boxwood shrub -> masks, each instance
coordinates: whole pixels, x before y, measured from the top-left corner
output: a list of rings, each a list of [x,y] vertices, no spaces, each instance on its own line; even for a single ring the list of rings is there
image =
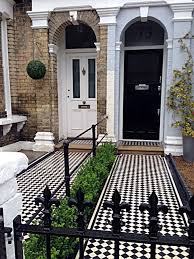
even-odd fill
[[[85,194],[85,199],[96,203],[100,195],[101,191],[115,159],[115,146],[111,144],[107,143],[100,146],[97,150],[96,157],[90,158],[88,162],[84,165],[83,165],[75,179],[73,185],[71,189],[71,197],[76,197],[77,190],[81,187]],[[73,256],[76,251],[78,241],[74,238],[65,237],[51,237],[51,259],[65,259],[73,258]],[[76,209],[68,207],[68,202],[66,198],[60,199],[60,207],[52,210],[52,227],[62,227],[69,228],[76,227]],[[40,235],[30,235],[31,237],[24,242],[25,256],[26,259],[30,259],[34,258],[39,259],[45,259],[45,240],[44,236]],[[86,209],[86,223],[88,223],[92,214],[93,209]]]

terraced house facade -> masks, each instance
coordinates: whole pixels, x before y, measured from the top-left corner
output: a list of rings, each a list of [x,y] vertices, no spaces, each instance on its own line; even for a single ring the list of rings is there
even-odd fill
[[[1,18],[0,73],[0,142],[1,150],[13,150],[25,147],[32,149],[34,138],[37,133],[40,138],[52,140],[54,135],[55,143],[62,139],[75,136],[107,115],[108,119],[98,127],[98,134],[108,132],[107,138],[112,141],[126,140],[140,140],[162,142],[166,153],[171,152],[177,154],[182,154],[182,139],[180,130],[171,127],[174,117],[167,109],[166,102],[169,88],[172,82],[173,70],[182,66],[185,60],[185,56],[180,47],[178,40],[189,32],[193,33],[193,14],[194,2],[184,0],[152,0],[148,1],[142,0],[135,1],[119,0],[110,1],[94,0],[73,0],[69,2],[64,0],[47,1],[35,0],[30,1],[24,0],[1,0],[0,5]],[[40,80],[33,80],[26,73],[27,64],[34,59],[42,60],[46,67],[46,76]],[[192,51],[193,46],[192,39],[186,39],[187,43]]]

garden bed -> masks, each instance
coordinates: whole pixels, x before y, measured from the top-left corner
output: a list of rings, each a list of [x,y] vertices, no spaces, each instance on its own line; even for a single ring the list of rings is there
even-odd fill
[[[182,156],[178,156],[180,157],[173,157],[174,161],[175,159],[176,166],[179,172],[180,172],[189,188],[192,192],[193,194],[194,192],[194,163],[189,163],[184,160]]]
[[[86,225],[88,224],[94,208],[97,201],[100,195],[105,182],[108,176],[113,163],[115,159],[115,146],[111,144],[104,144],[97,149],[96,157],[90,158],[88,162],[80,169],[75,179],[71,189],[71,197],[76,198],[77,191],[81,188],[85,194],[85,200],[92,201],[94,205],[93,209],[86,209],[85,217],[85,221]],[[59,208],[53,210],[52,215],[52,226],[54,227],[75,228],[76,226],[77,213],[75,208],[70,208],[68,204],[68,199],[66,198],[61,199]],[[65,259],[73,258],[77,251],[77,246],[78,242],[77,238],[51,237],[51,259]],[[30,235],[29,239],[25,241],[25,258],[28,259],[36,258],[37,259],[41,259],[45,258],[46,251],[45,248],[45,240],[44,236],[38,235]]]

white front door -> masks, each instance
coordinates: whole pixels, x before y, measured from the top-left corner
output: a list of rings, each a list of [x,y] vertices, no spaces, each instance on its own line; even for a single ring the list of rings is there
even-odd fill
[[[93,125],[91,124],[96,124],[97,120],[97,114],[96,91],[96,59],[94,54],[78,54],[74,53],[73,55],[71,54],[67,55],[67,83],[68,81],[67,90],[67,102],[68,124],[68,137],[74,137]],[[91,131],[87,132],[89,133],[83,135],[82,137],[91,137]]]

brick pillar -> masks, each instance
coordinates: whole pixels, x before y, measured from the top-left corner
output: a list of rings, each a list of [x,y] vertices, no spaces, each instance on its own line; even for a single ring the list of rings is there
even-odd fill
[[[8,37],[9,47],[10,77],[11,90],[12,100],[12,105],[13,113],[18,114],[23,114],[27,115],[28,120],[22,132],[22,140],[33,140],[37,131],[37,123],[36,100],[36,96],[38,89],[36,89],[36,81],[31,79],[26,72],[27,63],[33,59],[33,31],[31,27],[32,23],[30,17],[25,13],[31,9],[31,5],[16,4],[14,10],[14,22],[13,26],[8,24]]]
[[[107,81],[107,25],[100,25],[100,34],[99,38],[100,46],[100,50],[97,55],[97,119],[98,121],[102,119],[102,117],[106,115],[106,99],[107,93],[106,89]],[[107,132],[106,131],[106,121],[105,121],[99,125],[98,128],[98,134]]]
[[[44,29],[35,29],[33,30],[34,34],[34,58],[40,60],[45,64],[46,68],[46,74],[44,78],[40,80],[36,80],[35,84],[36,86],[36,102],[37,122],[37,131],[40,132],[44,131],[45,132],[50,132],[51,130],[51,99],[52,99],[50,86],[49,69],[49,63],[48,42],[48,29],[46,28]]]
[[[0,15],[0,117],[4,117],[5,115],[5,107],[4,92],[3,76],[3,73],[2,58],[2,48],[1,35],[2,37],[1,32],[1,21],[2,19]]]

